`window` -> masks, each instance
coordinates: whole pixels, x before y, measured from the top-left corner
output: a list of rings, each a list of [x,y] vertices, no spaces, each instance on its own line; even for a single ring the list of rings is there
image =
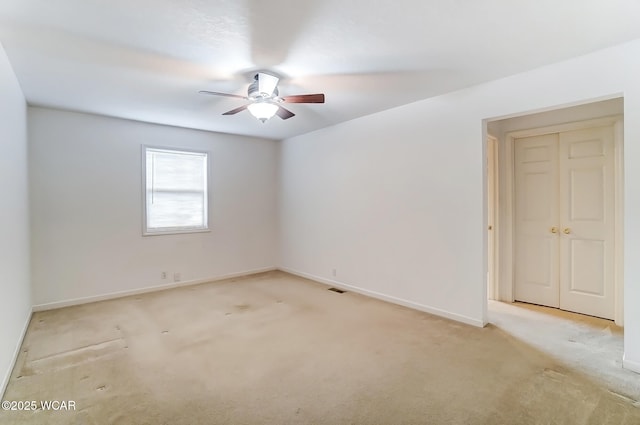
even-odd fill
[[[144,147],[144,184],[145,192],[143,234],[150,235],[179,233],[208,231],[208,154],[204,152],[189,151]]]

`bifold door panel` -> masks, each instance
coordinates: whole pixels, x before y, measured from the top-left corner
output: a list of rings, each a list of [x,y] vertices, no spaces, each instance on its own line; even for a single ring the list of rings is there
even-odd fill
[[[614,317],[614,216],[613,127],[609,126],[515,139],[515,242],[514,247],[515,299],[611,319]]]

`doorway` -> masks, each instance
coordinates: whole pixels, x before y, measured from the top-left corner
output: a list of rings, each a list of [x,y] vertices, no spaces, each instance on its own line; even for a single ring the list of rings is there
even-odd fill
[[[622,148],[623,102],[620,98],[580,106],[491,122],[487,126],[488,134],[496,135],[498,150],[497,161],[498,187],[495,199],[491,199],[491,186],[487,189],[488,203],[492,202],[499,225],[488,231],[488,297],[507,302],[524,301],[615,320],[616,324],[623,326],[622,261]],[[491,261],[491,242],[494,238],[495,256]],[[487,174],[493,173],[488,162]],[[494,269],[496,278],[489,280]],[[487,146],[488,160],[492,152]],[[492,218],[489,205],[488,222]]]

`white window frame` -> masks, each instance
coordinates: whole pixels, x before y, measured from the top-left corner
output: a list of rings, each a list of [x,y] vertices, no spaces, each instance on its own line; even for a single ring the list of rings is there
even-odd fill
[[[208,151],[179,148],[145,145],[141,145],[142,193],[142,236],[149,236],[197,233],[210,232],[209,223],[210,223],[209,210],[210,172],[211,155]],[[167,227],[159,229],[155,229],[150,230],[147,225],[148,224],[147,215],[147,162],[146,158],[148,150],[161,152],[189,154],[200,154],[206,157],[205,164],[206,168],[205,173],[205,183],[206,185],[204,194],[205,198],[204,203],[204,218],[205,222],[204,226]]]

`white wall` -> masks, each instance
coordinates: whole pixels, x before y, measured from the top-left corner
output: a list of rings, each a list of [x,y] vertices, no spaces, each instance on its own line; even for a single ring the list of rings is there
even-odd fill
[[[173,273],[180,272],[182,281],[196,281],[276,267],[277,181],[278,142],[260,139],[212,133],[36,107],[28,107],[29,150],[32,212],[32,279],[35,305],[64,305],[67,301],[94,297],[172,283]],[[179,235],[142,236],[141,148],[143,144],[160,146],[209,150],[212,159],[211,176],[210,222],[211,232]],[[161,271],[168,272],[168,279],[161,280]]]
[[[640,70],[640,40],[578,58],[362,118],[284,141],[282,146],[281,231],[282,242],[281,267],[322,280],[334,280],[360,291],[376,294],[474,324],[486,323],[486,271],[485,162],[483,150],[483,119],[511,116],[624,95],[625,136],[625,366],[640,370],[640,269],[640,167],[634,165],[640,162]],[[335,267],[338,276],[331,276]]]
[[[29,215],[28,188],[26,103],[16,78],[3,49],[0,44],[0,145],[2,151],[0,155],[0,341],[0,398],[3,393],[9,378],[22,336],[31,314],[30,274],[29,269]]]

